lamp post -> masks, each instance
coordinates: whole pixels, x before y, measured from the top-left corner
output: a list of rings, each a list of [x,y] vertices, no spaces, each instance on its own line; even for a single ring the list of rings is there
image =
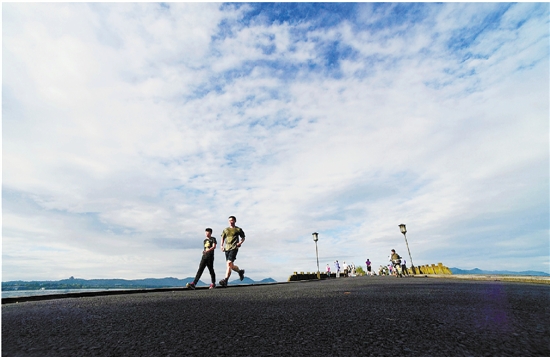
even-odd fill
[[[406,237],[407,230],[406,229],[406,225],[404,224],[400,224],[399,227],[401,232],[404,236],[408,251],[410,260],[411,262],[411,267],[413,274],[416,274],[415,268],[413,263],[412,258],[408,244]]]
[[[319,268],[318,251],[317,244],[318,238],[318,234],[319,233],[316,232],[312,233],[313,239],[315,243],[316,247],[316,251],[317,265],[318,270],[317,273],[317,278],[320,279],[320,272]]]

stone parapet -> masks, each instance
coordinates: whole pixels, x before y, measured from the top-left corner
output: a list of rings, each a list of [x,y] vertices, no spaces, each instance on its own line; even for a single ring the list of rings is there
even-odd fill
[[[452,273],[449,268],[445,266],[442,263],[427,265],[422,265],[414,267],[414,275],[415,274],[422,274],[427,275],[425,274],[434,275],[452,275]],[[409,268],[409,270],[413,270],[412,268]]]
[[[295,272],[289,277],[288,281],[293,281],[312,280],[316,280],[318,279],[317,272],[309,272],[305,273],[303,272],[297,273],[299,272]],[[327,278],[327,274],[325,273],[320,273],[320,275],[321,279],[325,279]],[[332,277],[335,277],[335,274],[331,274]]]

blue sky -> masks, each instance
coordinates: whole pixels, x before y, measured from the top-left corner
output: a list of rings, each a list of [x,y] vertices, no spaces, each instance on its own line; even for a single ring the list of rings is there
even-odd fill
[[[316,271],[315,245],[310,233],[319,232],[319,262],[322,268],[336,259],[361,266],[368,257],[376,266],[386,263],[390,248],[409,258],[398,224],[407,223],[409,248],[415,265],[443,262],[449,267],[549,271],[549,4],[537,3],[275,3],[115,3],[5,3],[2,7],[2,280],[55,280],[68,277],[101,278],[189,277],[196,273],[205,227],[212,227],[216,238],[227,225],[227,216],[235,215],[248,237],[236,261],[252,279],[273,278],[285,281],[293,271]],[[224,258],[218,249],[215,266],[220,279],[224,271]]]

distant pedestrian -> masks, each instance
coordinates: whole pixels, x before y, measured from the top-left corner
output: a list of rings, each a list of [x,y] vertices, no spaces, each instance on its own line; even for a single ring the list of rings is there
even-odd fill
[[[326,269],[327,278],[330,278],[331,276],[331,271],[330,266],[331,265],[327,264]]]
[[[349,267],[344,260],[343,265],[343,269],[344,277],[347,277],[348,275],[348,271]]]
[[[336,277],[339,278],[340,276],[340,266],[338,260],[336,260],[335,263]]]
[[[365,263],[366,263],[367,271],[367,275],[372,276],[371,266],[371,262],[368,258]]]
[[[403,258],[401,266],[402,270],[402,273],[405,275],[409,275],[408,268],[407,270],[406,264],[406,260],[404,259]]]
[[[205,235],[206,237],[203,242],[203,249],[201,261],[200,261],[198,270],[194,279],[193,282],[186,284],[186,288],[194,290],[196,286],[204,271],[205,267],[207,267],[209,271],[211,279],[210,289],[216,288],[215,287],[216,278],[214,268],[214,251],[216,247],[217,243],[216,238],[211,236],[212,232],[212,228],[205,228]]]
[[[245,234],[243,230],[235,225],[236,221],[236,216],[229,216],[228,221],[230,226],[224,229],[221,236],[222,240],[222,245],[221,250],[225,252],[227,267],[225,278],[219,281],[220,286],[227,287],[228,281],[232,271],[238,272],[240,280],[243,281],[245,271],[234,264],[239,249],[245,240]]]

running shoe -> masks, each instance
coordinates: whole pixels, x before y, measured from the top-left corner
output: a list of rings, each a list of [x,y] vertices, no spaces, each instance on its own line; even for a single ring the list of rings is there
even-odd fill
[[[187,283],[186,286],[186,288],[193,290],[195,290],[195,285],[192,283]]]
[[[240,280],[243,281],[244,277],[245,270],[239,270],[238,272]]]
[[[227,287],[227,280],[225,279],[223,279],[219,281],[219,285],[224,288]]]
[[[215,285],[217,284],[214,283],[210,284],[210,285],[209,289],[213,289],[217,286]]]

